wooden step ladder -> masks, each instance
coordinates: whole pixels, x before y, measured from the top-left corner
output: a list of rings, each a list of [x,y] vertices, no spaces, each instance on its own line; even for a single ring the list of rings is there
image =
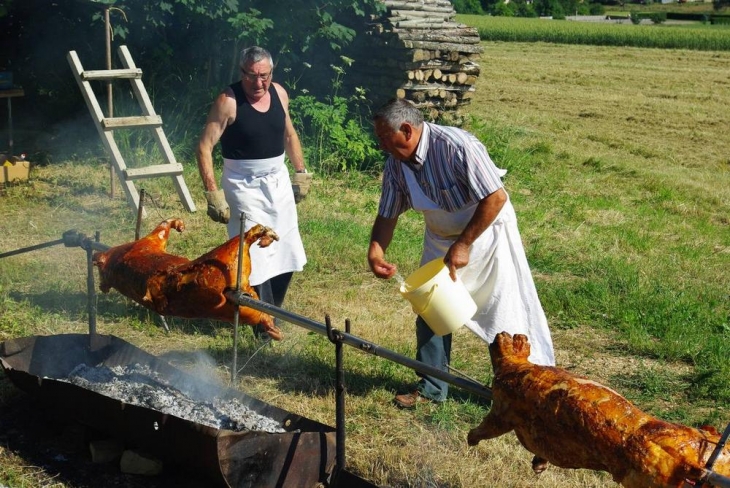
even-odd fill
[[[162,128],[162,119],[155,112],[142,80],[142,72],[134,63],[127,47],[123,45],[117,50],[125,69],[97,70],[84,70],[76,52],[69,51],[67,58],[84,97],[97,129],[126,194],[127,200],[135,212],[139,212],[140,197],[133,181],[137,179],[167,176],[171,176],[180,199],[188,212],[195,212],[196,208],[183,178],[183,167],[176,160]],[[152,130],[166,162],[162,164],[138,168],[128,168],[114,139],[113,130],[122,128],[148,128]],[[123,117],[105,117],[89,81],[106,81],[127,79],[131,82],[134,94],[141,107],[143,115]],[[141,215],[146,216],[144,208]]]

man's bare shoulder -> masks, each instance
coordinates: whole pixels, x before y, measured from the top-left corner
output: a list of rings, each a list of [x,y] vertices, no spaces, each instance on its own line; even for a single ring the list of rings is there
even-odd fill
[[[283,102],[288,102],[289,98],[288,94],[286,90],[281,84],[274,82],[272,82],[272,84],[275,89],[276,90],[279,97]]]
[[[233,114],[235,117],[236,107],[236,99],[234,94],[230,87],[228,87],[216,97],[213,108],[217,112],[228,115]]]
[[[235,104],[235,95],[231,87],[226,87],[216,98],[215,103],[219,105],[231,103]]]

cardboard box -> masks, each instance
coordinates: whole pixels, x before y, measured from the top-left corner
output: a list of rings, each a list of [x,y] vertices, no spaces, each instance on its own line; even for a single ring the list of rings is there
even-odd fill
[[[30,169],[30,161],[18,161],[18,162],[7,164],[9,165],[3,164],[0,168],[0,183],[13,183],[28,180]]]

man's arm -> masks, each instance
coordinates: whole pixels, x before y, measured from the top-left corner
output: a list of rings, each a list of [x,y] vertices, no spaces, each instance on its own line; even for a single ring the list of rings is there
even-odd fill
[[[218,190],[214,174],[212,153],[214,148],[227,126],[235,119],[236,111],[235,98],[229,88],[217,97],[210,111],[196,151],[196,157],[199,171],[205,191],[205,196],[208,204],[207,211],[208,216],[216,222],[227,223],[230,217],[230,210],[222,190]]]
[[[281,85],[274,83],[275,90],[276,89],[285,112],[285,128],[284,137],[285,151],[295,171],[301,172],[305,170],[304,158],[300,140],[291,120],[289,109],[289,100],[287,92]]]
[[[388,263],[385,259],[385,252],[393,237],[398,218],[389,219],[378,215],[376,218],[371,231],[371,238],[368,253],[368,261],[371,269],[377,277],[386,279],[392,277],[397,272],[397,268],[394,264]]]
[[[448,250],[444,258],[444,262],[448,265],[452,280],[456,280],[456,270],[467,265],[469,261],[469,248],[473,243],[494,221],[507,200],[507,195],[502,187],[480,201],[470,221],[457,239]]]
[[[213,168],[213,149],[219,140],[229,123],[235,119],[235,99],[232,93],[227,90],[217,97],[213,104],[208,115],[204,129],[199,141],[196,152],[196,157],[199,171],[204,187],[206,191],[216,191],[217,185]]]

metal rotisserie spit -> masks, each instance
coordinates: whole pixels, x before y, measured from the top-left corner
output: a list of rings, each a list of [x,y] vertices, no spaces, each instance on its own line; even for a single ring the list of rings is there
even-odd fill
[[[32,336],[0,342],[0,363],[8,376],[16,386],[57,410],[59,414],[119,439],[131,448],[143,449],[170,465],[180,466],[206,475],[214,486],[247,487],[290,487],[327,486],[335,466],[335,429],[264,403],[239,391],[222,387],[182,371],[115,336],[104,335],[65,334],[52,336]],[[110,378],[117,389],[130,396],[125,402],[106,392]]]

